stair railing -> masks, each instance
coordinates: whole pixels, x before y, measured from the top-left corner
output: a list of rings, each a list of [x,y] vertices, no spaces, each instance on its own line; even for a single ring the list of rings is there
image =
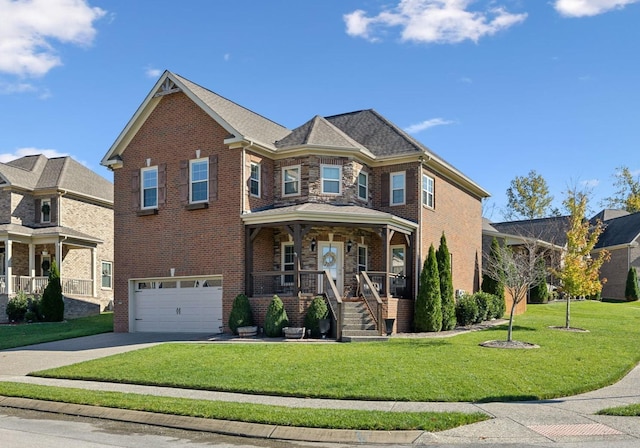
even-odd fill
[[[339,292],[333,279],[328,271],[324,271],[323,280],[323,291],[336,322],[336,340],[340,341],[342,337],[343,315],[343,304],[342,297]]]
[[[360,293],[364,299],[366,305],[376,324],[376,329],[380,335],[383,335],[385,331],[382,324],[383,320],[382,316],[383,310],[383,303],[379,295],[378,290],[371,280],[366,271],[362,271],[360,274],[359,282],[361,286],[360,289]]]

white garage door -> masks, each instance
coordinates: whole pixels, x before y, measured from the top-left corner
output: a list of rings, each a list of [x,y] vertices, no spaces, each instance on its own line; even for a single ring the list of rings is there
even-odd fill
[[[217,277],[189,278],[172,277],[163,279],[135,280],[133,286],[133,306],[134,332],[204,332],[219,333],[223,325],[222,310],[222,279]]]

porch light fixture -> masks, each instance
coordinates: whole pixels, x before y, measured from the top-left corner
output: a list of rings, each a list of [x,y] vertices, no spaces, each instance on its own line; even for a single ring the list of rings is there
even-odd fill
[[[315,252],[316,247],[317,243],[316,238],[315,240],[315,236],[314,239],[313,237],[310,244],[310,248],[312,252]]]
[[[346,248],[348,253],[351,251],[353,244],[353,242],[349,239],[346,244]]]

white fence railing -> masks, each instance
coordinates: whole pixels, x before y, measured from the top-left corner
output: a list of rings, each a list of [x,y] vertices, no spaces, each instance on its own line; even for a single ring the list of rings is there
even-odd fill
[[[19,291],[23,291],[28,294],[42,294],[48,283],[48,277],[12,276],[13,291],[11,293]],[[67,295],[88,296],[93,296],[93,280],[73,279],[61,278],[63,294]],[[7,281],[6,275],[0,275],[0,294],[8,294]]]

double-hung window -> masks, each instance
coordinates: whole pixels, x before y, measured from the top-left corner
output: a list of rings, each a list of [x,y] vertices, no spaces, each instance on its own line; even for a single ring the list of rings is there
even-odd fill
[[[358,266],[358,272],[366,271],[367,270],[368,260],[368,247],[364,245],[358,245],[358,260],[357,258]]]
[[[358,198],[363,200],[368,201],[368,174],[365,172],[360,172],[358,176]]]
[[[260,197],[261,191],[260,193],[261,188],[260,181],[260,165],[256,163],[251,163],[250,184],[250,195],[256,197]]]
[[[342,167],[335,165],[321,165],[321,172],[322,194],[333,194],[337,195],[341,193],[341,177]]]
[[[422,182],[422,201],[423,205],[430,208],[434,208],[434,179],[427,175],[423,173]]]
[[[208,171],[209,163],[209,158],[190,160],[190,203],[199,203],[208,201],[209,188],[208,181],[209,175]]]
[[[43,223],[47,223],[51,222],[51,200],[49,199],[43,199],[41,202],[41,218],[40,222]]]
[[[103,289],[112,289],[112,263],[107,261],[102,261],[101,280],[101,285]]]
[[[284,167],[282,170],[282,179],[283,187],[282,185],[283,196],[292,196],[300,194],[300,165],[294,166]]]
[[[158,166],[153,167],[143,168],[141,171],[141,199],[142,209],[152,209],[158,207]]]
[[[284,243],[282,246],[282,267],[283,271],[295,271],[295,260],[294,247],[293,243]],[[293,274],[286,274],[282,276],[283,286],[293,285],[294,280]]]
[[[405,204],[406,186],[406,176],[404,171],[400,172],[391,173],[390,176],[391,180],[390,184],[391,190],[391,205],[401,205]]]

